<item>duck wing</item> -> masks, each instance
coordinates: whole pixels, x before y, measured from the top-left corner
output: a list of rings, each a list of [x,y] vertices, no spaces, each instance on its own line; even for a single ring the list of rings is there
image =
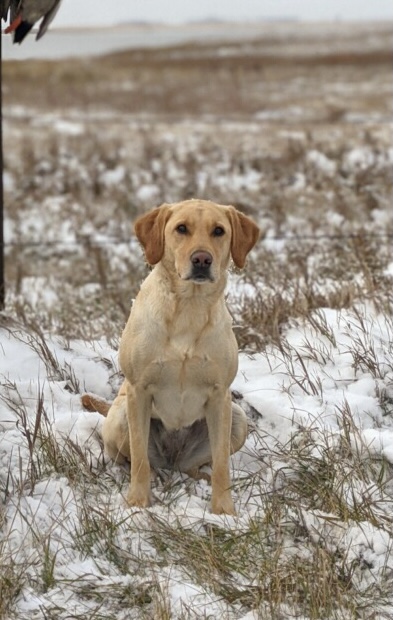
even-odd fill
[[[53,4],[51,8],[46,12],[42,21],[41,22],[36,38],[38,40],[45,34],[50,24],[53,20],[61,4],[61,0],[56,0]]]

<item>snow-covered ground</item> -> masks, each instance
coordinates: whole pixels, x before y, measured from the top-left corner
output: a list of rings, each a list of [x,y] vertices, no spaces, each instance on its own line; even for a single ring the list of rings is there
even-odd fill
[[[157,523],[163,522],[204,537],[209,526],[239,536],[267,518],[266,497],[273,492],[289,504],[280,524],[290,541],[289,518],[303,527],[302,535],[283,553],[306,562],[311,539],[341,559],[341,569],[349,575],[360,600],[367,601],[370,587],[385,591],[393,571],[391,496],[393,492],[391,473],[393,465],[393,335],[392,322],[366,305],[348,311],[318,310],[310,322],[296,321],[287,329],[280,348],[269,346],[262,354],[240,355],[239,372],[232,389],[249,414],[251,431],[243,449],[232,458],[232,472],[238,517],[218,517],[209,512],[210,485],[205,481],[193,481],[182,475],[165,473],[153,483],[154,507],[144,511],[126,508],[125,501],[128,473],[104,458],[100,437],[101,415],[82,410],[80,393],[87,391],[111,400],[119,379],[116,373],[116,352],[103,342],[65,342],[53,336],[42,339],[15,326],[4,327],[0,334],[2,398],[0,413],[0,483],[3,495],[1,553],[15,572],[25,575],[12,617],[18,618],[42,618],[58,609],[58,618],[93,617],[100,598],[100,617],[138,618],[137,610],[122,609],[121,599],[128,587],[144,589],[149,582],[162,593],[172,618],[181,617],[186,609],[202,609],[202,617],[254,618],[241,604],[230,604],[189,576],[187,567],[168,565],[157,544]],[[311,503],[293,501],[296,485],[308,484],[319,471],[321,485],[332,485],[330,491],[345,508],[341,514]],[[258,565],[236,584],[240,592],[258,585]],[[375,611],[377,618],[393,615],[393,600],[387,596]],[[128,572],[121,570],[106,547],[108,538],[121,555]],[[343,461],[330,482],[324,468],[334,468],[335,459]],[[117,601],[103,593],[112,589],[121,591]],[[97,532],[90,532],[95,515]]]

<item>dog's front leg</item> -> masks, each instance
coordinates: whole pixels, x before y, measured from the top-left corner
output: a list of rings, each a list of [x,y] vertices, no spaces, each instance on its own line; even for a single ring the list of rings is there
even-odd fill
[[[230,489],[231,485],[229,466],[231,429],[232,420],[231,397],[229,391],[222,395],[222,390],[217,386],[215,393],[207,405],[206,414],[212,457],[212,512],[218,514],[235,514],[235,511]]]
[[[151,414],[150,399],[145,390],[136,388],[128,383],[127,388],[127,412],[130,440],[131,466],[131,477],[127,500],[129,506],[136,506],[145,507],[150,505],[150,465],[148,455],[148,444],[150,428],[150,420]]]

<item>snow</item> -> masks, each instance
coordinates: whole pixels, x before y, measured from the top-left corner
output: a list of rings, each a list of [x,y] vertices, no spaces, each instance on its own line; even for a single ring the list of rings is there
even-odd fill
[[[137,198],[143,203],[148,204],[152,204],[157,200],[160,193],[158,186],[151,184],[144,184],[139,187],[136,193]]]
[[[344,162],[344,166],[346,170],[351,171],[361,171],[365,170],[375,164],[375,156],[373,151],[371,148],[362,146],[352,149],[346,154]]]
[[[392,330],[386,319],[364,306],[355,310],[322,310],[315,314],[313,323],[295,322],[288,328],[281,350],[269,345],[263,353],[239,356],[239,371],[232,387],[250,417],[251,432],[243,449],[232,457],[232,475],[235,482],[262,471],[267,486],[279,485],[284,463],[273,456],[307,427],[314,438],[312,458],[322,459],[327,445],[337,445],[346,436],[345,415],[351,418],[350,435],[354,444],[374,459],[385,459],[393,465],[393,424],[381,405],[382,386],[391,387],[393,380],[391,357]],[[104,342],[88,343],[74,340],[65,347],[61,340],[48,335],[45,343],[51,354],[42,359],[42,350],[33,336],[16,328],[0,332],[0,373],[3,395],[0,407],[0,478],[3,484],[12,471],[14,481],[27,480],[32,458],[25,426],[33,427],[40,397],[44,402],[47,422],[59,445],[66,449],[70,441],[89,457],[93,470],[103,470],[103,455],[100,437],[101,415],[81,410],[80,394],[86,390],[111,400],[120,380],[103,361],[104,356],[116,362],[116,352]],[[81,492],[67,477],[52,473],[40,480],[17,500],[12,499],[5,506],[3,536],[16,561],[32,563],[41,561],[37,539],[46,543],[57,560],[55,571],[57,581],[83,580],[101,588],[136,582],[134,578],[119,575],[98,551],[86,559],[75,547],[74,532],[81,528]],[[155,558],[157,553],[149,541],[149,515],[199,531],[208,523],[242,532],[248,525],[248,520],[260,517],[264,510],[259,485],[234,486],[239,517],[222,517],[211,514],[209,508],[210,485],[204,479],[187,487],[184,475],[174,474],[176,490],[168,503],[165,490],[157,483],[154,487],[155,504],[149,510],[136,512],[126,508],[123,497],[127,487],[124,481],[118,491],[100,488],[101,505],[128,525],[117,542],[135,553]],[[346,554],[346,562],[371,566],[367,583],[377,583],[387,566],[393,569],[392,534],[374,523],[344,521],[314,510],[303,510],[303,521],[311,535],[328,537],[330,547]],[[158,577],[175,619],[187,608],[206,610],[214,617],[233,617],[222,600],[188,579],[181,569],[164,567]],[[72,594],[65,586],[56,586],[41,594],[27,587],[21,592],[18,607],[20,613],[29,613],[38,618],[41,606],[63,601]],[[378,489],[348,480],[346,492],[349,503],[374,498],[383,513],[387,509]],[[367,347],[374,352],[375,368],[370,370],[359,362],[359,353]],[[119,468],[105,459],[107,471],[118,477]],[[69,380],[71,373],[80,392],[70,392]],[[74,601],[74,610],[81,610],[86,602]],[[358,577],[360,588],[366,578],[363,570]],[[251,612],[237,617],[256,618]]]
[[[59,133],[66,135],[73,136],[77,136],[82,135],[85,131],[85,127],[83,123],[78,123],[69,121],[61,120],[57,120],[54,124],[54,129]]]
[[[120,184],[124,180],[126,172],[124,166],[118,166],[111,170],[106,170],[101,176],[101,182],[108,187],[114,186]]]
[[[322,172],[327,176],[330,177],[334,175],[337,169],[336,163],[330,159],[324,154],[319,151],[315,150],[311,150],[307,152],[306,161],[315,166],[315,168]]]

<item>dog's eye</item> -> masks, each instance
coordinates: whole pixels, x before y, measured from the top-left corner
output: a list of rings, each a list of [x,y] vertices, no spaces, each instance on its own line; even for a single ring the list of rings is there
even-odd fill
[[[186,225],[182,224],[181,224],[176,227],[176,231],[180,234],[184,235],[188,233]]]
[[[214,228],[213,232],[213,236],[217,237],[222,236],[225,234],[225,230],[222,227],[218,226]]]

